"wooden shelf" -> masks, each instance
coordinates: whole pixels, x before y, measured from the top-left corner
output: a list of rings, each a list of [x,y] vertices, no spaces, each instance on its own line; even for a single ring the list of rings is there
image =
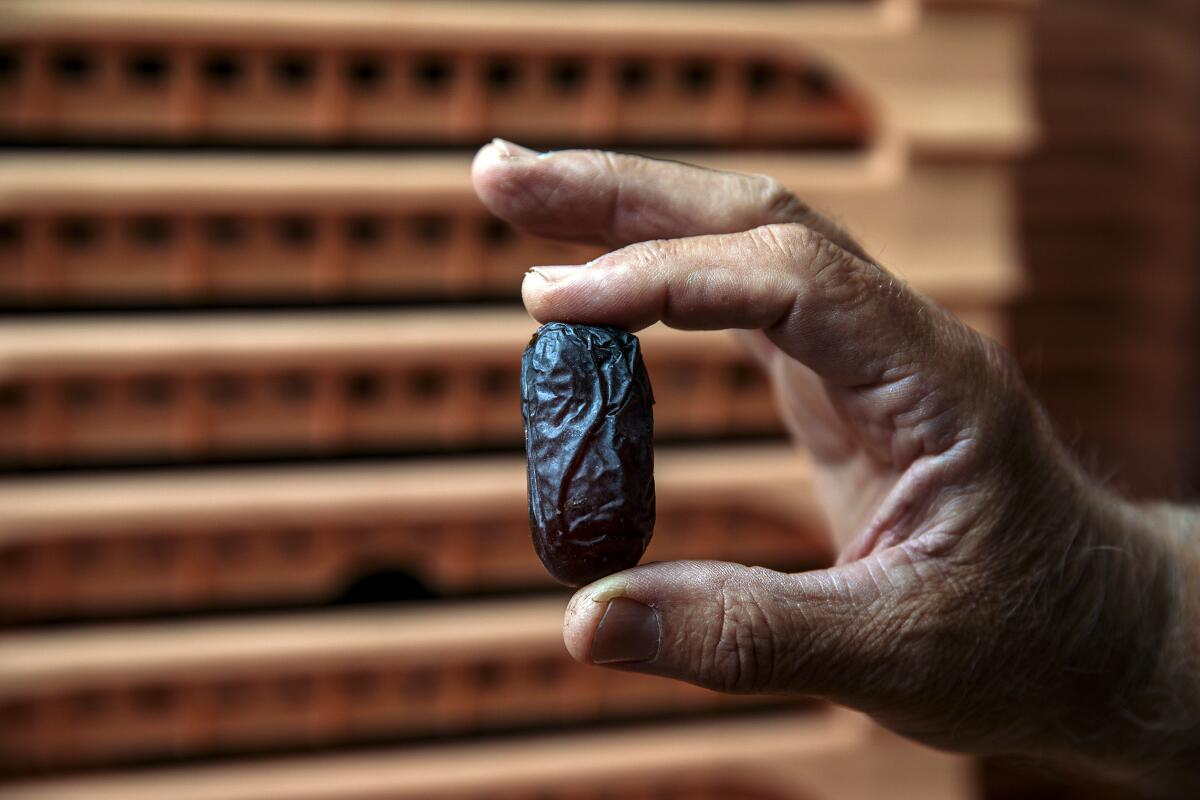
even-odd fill
[[[286,797],[296,800],[366,800],[379,797],[447,800],[485,795],[509,798],[577,798],[586,793],[614,792],[623,796],[699,800],[831,800],[848,796],[868,800],[896,797],[896,787],[927,800],[959,800],[973,795],[969,761],[926,750],[883,733],[849,712],[823,713],[787,713],[710,723],[649,726],[628,730],[533,737],[442,747],[429,747],[207,766],[16,783],[5,788],[9,800],[161,800],[265,800]]]
[[[0,619],[10,622],[175,611],[195,611],[241,605],[321,602],[348,590],[361,577],[389,570],[409,575],[437,596],[553,585],[530,546],[524,458],[502,457],[471,460],[427,459],[396,464],[194,471],[126,477],[109,475],[11,480],[0,485]],[[823,518],[812,497],[806,460],[786,444],[694,449],[659,448],[656,458],[658,517],[655,538],[644,560],[715,559],[785,569],[829,563],[832,556]]]

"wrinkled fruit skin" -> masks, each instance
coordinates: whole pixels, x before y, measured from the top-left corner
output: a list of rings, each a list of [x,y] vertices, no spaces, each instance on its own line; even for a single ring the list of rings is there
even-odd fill
[[[534,548],[550,574],[560,582],[575,588],[617,571],[636,565],[651,540],[655,518],[655,492],[653,474],[653,395],[636,335],[614,328],[550,322],[539,329],[523,353],[521,383],[527,457],[530,522]]]

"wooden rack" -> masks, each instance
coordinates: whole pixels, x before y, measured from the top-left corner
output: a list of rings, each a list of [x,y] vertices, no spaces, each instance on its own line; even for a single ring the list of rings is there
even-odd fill
[[[25,624],[46,619],[322,602],[354,588],[356,580],[383,572],[410,576],[436,596],[550,586],[551,581],[530,547],[524,460],[507,457],[469,460],[423,460],[398,464],[171,473],[151,476],[40,478],[0,486],[0,621]],[[791,570],[831,561],[824,523],[811,495],[806,461],[789,446],[659,450],[656,457],[658,522],[647,560],[715,559]]]

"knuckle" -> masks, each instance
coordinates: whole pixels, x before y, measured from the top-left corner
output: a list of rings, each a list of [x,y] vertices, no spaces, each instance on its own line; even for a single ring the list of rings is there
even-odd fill
[[[757,227],[747,233],[764,254],[773,259],[785,264],[794,262],[799,254],[805,249],[807,237],[814,234],[803,226],[796,224],[771,224]]]
[[[653,239],[628,245],[601,258],[600,261],[611,259],[634,268],[643,269],[653,266],[661,262],[670,262],[675,256],[680,255],[679,250],[681,246],[679,241],[668,239]]]
[[[793,192],[772,176],[755,176],[755,193],[760,207],[764,210],[766,218],[774,222],[798,222],[808,217],[811,213],[810,207],[796,196]]]

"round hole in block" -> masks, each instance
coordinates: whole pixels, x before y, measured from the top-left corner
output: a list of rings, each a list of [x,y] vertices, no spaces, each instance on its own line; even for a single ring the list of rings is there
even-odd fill
[[[521,67],[515,59],[497,58],[491,60],[484,66],[483,73],[484,82],[489,92],[496,94],[506,93],[515,89],[522,77]]]
[[[131,383],[131,395],[137,404],[145,407],[161,409],[170,406],[175,397],[175,389],[174,384],[170,376],[163,374],[136,376]]]
[[[158,51],[145,51],[131,54],[125,61],[125,72],[130,82],[138,86],[146,88],[157,88],[163,86],[171,75],[171,62],[165,53]]]
[[[236,87],[245,79],[246,71],[246,66],[243,60],[235,54],[228,52],[218,52],[210,54],[204,58],[202,65],[204,79],[211,87],[226,90]]]
[[[21,55],[17,49],[13,48],[0,48],[0,83],[11,83],[16,81],[22,71],[23,61]]]
[[[313,378],[309,373],[299,370],[290,370],[273,376],[272,381],[272,386],[275,396],[284,403],[291,404],[302,404],[311,400],[314,392],[314,383]]]
[[[417,240],[425,245],[438,245],[446,242],[450,236],[450,224],[447,218],[440,216],[424,216],[413,221],[413,232]]]
[[[95,409],[103,401],[103,387],[98,380],[86,378],[72,378],[65,381],[61,386],[61,397],[64,405],[76,413],[83,413]]]
[[[551,86],[560,93],[565,95],[574,94],[580,91],[587,77],[587,67],[583,61],[576,59],[562,59],[550,64],[548,75]]]
[[[515,232],[513,228],[502,220],[494,218],[489,218],[484,220],[481,231],[483,240],[491,246],[499,246],[507,243],[515,238]]]
[[[432,400],[438,398],[445,392],[447,383],[445,374],[434,368],[426,368],[413,371],[408,377],[406,382],[409,393],[414,397],[421,400]]]
[[[346,220],[345,227],[345,235],[348,242],[357,249],[368,249],[378,244],[383,236],[383,223],[378,217],[367,215],[355,215]]]
[[[25,236],[25,227],[22,220],[12,217],[0,218],[0,250],[15,250],[23,244]]]
[[[628,60],[621,63],[617,68],[617,83],[622,93],[628,96],[636,95],[646,91],[650,84],[652,76],[652,71],[649,63],[641,60]]]
[[[275,224],[275,230],[276,236],[280,243],[290,248],[297,249],[305,248],[312,244],[315,237],[315,225],[312,219],[297,215],[290,215],[278,219]]]
[[[756,96],[768,93],[778,85],[780,75],[774,66],[766,62],[757,61],[746,65],[744,73],[744,79],[746,87],[750,94]]]
[[[384,62],[380,57],[372,55],[360,55],[354,57],[345,65],[344,72],[345,78],[350,88],[355,92],[368,93],[378,90],[385,83],[387,72]]]
[[[73,250],[81,250],[86,249],[96,244],[100,236],[100,225],[94,218],[79,216],[69,216],[58,221],[54,227],[55,237],[63,247]]]
[[[715,81],[715,70],[712,64],[704,61],[695,60],[685,63],[679,68],[678,79],[681,87],[688,95],[701,95],[710,91]]]
[[[412,74],[414,81],[418,86],[427,91],[440,91],[445,89],[454,77],[454,65],[448,58],[437,56],[427,56],[416,61],[413,66]]]
[[[208,377],[206,384],[206,393],[209,401],[218,406],[230,406],[238,404],[247,398],[249,391],[246,380],[242,376],[232,373],[218,373]]]
[[[384,380],[381,374],[368,370],[358,370],[346,375],[344,383],[344,393],[347,400],[356,405],[373,405],[382,400],[384,392]]]
[[[208,218],[204,224],[205,236],[211,245],[221,248],[232,248],[245,242],[248,237],[249,227],[245,221],[234,216],[222,215]]]
[[[130,222],[130,234],[137,243],[145,248],[156,249],[166,246],[172,238],[174,233],[174,226],[171,220],[164,216],[153,215],[137,217]]]
[[[28,407],[29,399],[29,390],[25,384],[14,382],[0,383],[0,413],[14,414],[22,412]]]
[[[300,91],[306,89],[313,85],[316,70],[314,60],[310,55],[299,53],[286,53],[278,56],[272,61],[271,68],[272,74],[276,84],[287,91]]]
[[[73,49],[59,50],[52,56],[51,63],[52,74],[61,83],[72,85],[81,85],[90,81],[98,71],[98,64],[93,54],[83,50]]]

